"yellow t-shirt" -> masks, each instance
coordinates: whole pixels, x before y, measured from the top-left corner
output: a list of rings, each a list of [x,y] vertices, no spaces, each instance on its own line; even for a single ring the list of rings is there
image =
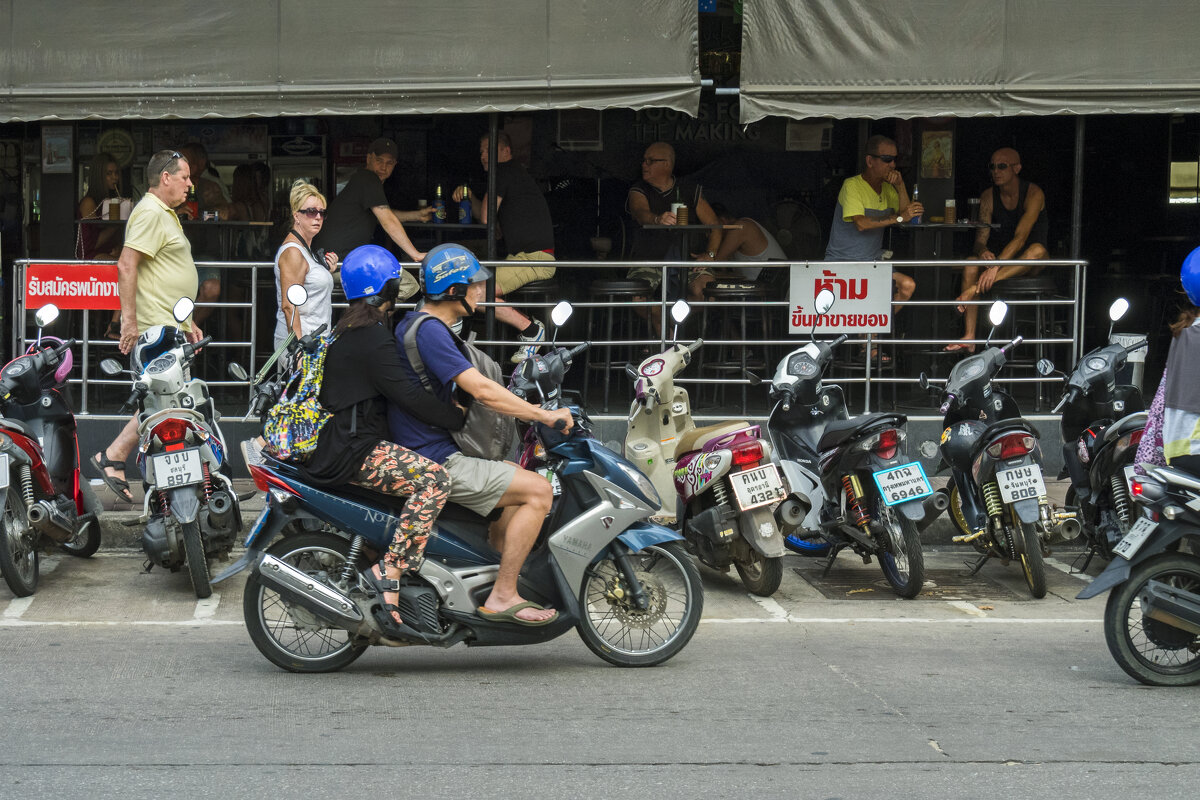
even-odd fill
[[[198,291],[198,277],[189,242],[184,233],[178,216],[155,195],[147,192],[134,208],[127,223],[124,244],[143,255],[138,268],[136,300],[136,311],[139,333],[155,325],[179,326],[186,331],[191,331],[190,318],[181,324],[175,322],[173,308],[179,299],[186,297],[194,300]]]

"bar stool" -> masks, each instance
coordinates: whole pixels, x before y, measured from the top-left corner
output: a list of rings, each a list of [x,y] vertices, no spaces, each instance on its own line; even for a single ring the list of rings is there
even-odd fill
[[[1060,318],[1057,310],[1067,307],[1044,303],[1033,305],[1013,305],[1010,310],[1012,335],[1021,335],[1027,338],[1047,338],[1057,335]],[[1054,278],[1048,274],[1018,277],[998,283],[993,289],[992,295],[1003,300],[1059,300],[1068,299],[1060,291]],[[1054,345],[1039,343],[1032,346],[1022,346],[1010,351],[1009,364],[1032,368],[1036,362],[1047,355],[1056,356]],[[1041,409],[1045,403],[1045,389],[1043,383],[1038,383],[1036,391],[1036,408]],[[981,316],[987,312],[983,308]]]
[[[558,280],[554,277],[542,280],[531,281],[509,292],[503,299],[514,306],[520,307],[524,304],[547,303],[552,304],[564,299],[563,290]],[[538,307],[526,310],[520,309],[526,316],[535,317],[544,323],[548,342],[553,336],[553,325],[549,313],[550,307]]]
[[[752,332],[761,340],[767,339],[767,321],[762,303],[768,296],[768,287],[762,282],[713,282],[704,287],[705,300],[738,303],[736,307],[715,307],[711,309],[714,319],[711,328],[709,320],[710,309],[706,303],[702,312],[702,328],[705,336],[721,341],[735,340],[742,343],[707,346],[701,349],[700,375],[706,376],[742,379],[746,370],[751,367],[763,374],[771,366],[766,363],[764,345],[759,345],[758,351],[751,357],[748,341]],[[715,383],[714,402],[724,403],[724,383]],[[747,409],[747,384],[743,383],[741,389],[741,413],[745,414]]]
[[[638,315],[631,303],[637,298],[647,298],[652,291],[647,281],[626,279],[597,279],[588,286],[588,301],[620,304],[612,307],[589,307],[587,328],[589,335],[594,336],[602,332],[604,341],[630,340],[650,337],[649,320]],[[584,397],[588,396],[590,381],[593,369],[602,373],[603,397],[602,410],[609,412],[609,399],[612,375],[615,370],[624,371],[626,363],[636,356],[634,346],[628,343],[590,348],[585,354]]]

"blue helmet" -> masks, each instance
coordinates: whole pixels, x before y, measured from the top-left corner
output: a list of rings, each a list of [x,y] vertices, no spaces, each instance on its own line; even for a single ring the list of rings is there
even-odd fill
[[[342,287],[348,300],[366,298],[374,305],[381,305],[396,298],[400,288],[402,269],[396,257],[383,247],[371,244],[358,247],[351,251],[343,260],[341,272]]]
[[[470,284],[485,281],[491,276],[491,272],[482,266],[470,250],[458,244],[446,243],[432,248],[427,254],[422,265],[422,280],[426,300],[436,301],[455,296],[462,296],[461,292],[457,294],[451,288],[457,285],[466,286]]]
[[[1200,306],[1200,246],[1192,251],[1184,260],[1181,271],[1181,282],[1189,300],[1194,306]]]
[[[136,341],[131,353],[131,364],[134,370],[140,374],[150,362],[169,351],[178,344],[182,344],[186,339],[178,328],[172,326],[154,325],[142,332]]]

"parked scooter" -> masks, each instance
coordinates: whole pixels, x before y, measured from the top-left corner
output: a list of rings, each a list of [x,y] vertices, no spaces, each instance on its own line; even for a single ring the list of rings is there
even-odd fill
[[[691,415],[688,392],[673,382],[704,342],[700,338],[685,347],[676,342],[662,353],[646,358],[636,370],[630,365],[628,371],[635,384],[635,398],[630,410],[624,455],[651,479],[664,503],[657,516],[669,524],[679,523],[690,551],[709,567],[727,571],[732,564],[749,592],[768,597],[776,591],[782,581],[784,546],[770,506],[786,496],[777,465],[771,462],[771,446],[760,438],[760,428],[742,420],[696,428]],[[671,310],[677,327],[689,314],[689,305],[680,299]]]
[[[226,459],[227,447],[218,425],[219,418],[205,381],[190,376],[190,367],[198,351],[212,340],[208,335],[191,345],[178,329],[165,328],[162,335],[174,337],[158,346],[147,344],[141,371],[121,412],[139,409],[139,442],[137,462],[147,487],[141,521],[145,523],[141,544],[151,563],[175,571],[186,565],[197,598],[211,596],[208,559],[227,556],[242,525],[239,503]],[[174,318],[181,323],[190,316],[195,303],[184,297],[173,309]],[[100,366],[107,375],[124,373],[116,360],[107,359]],[[229,364],[230,375],[236,380],[247,380],[247,372],[238,364]]]
[[[1063,397],[1052,413],[1061,412],[1064,466],[1059,478],[1070,476],[1071,482],[1064,511],[1055,513],[1055,518],[1064,522],[1064,536],[1074,532],[1067,520],[1076,518],[1088,545],[1087,557],[1080,569],[1084,570],[1096,553],[1106,560],[1112,558],[1112,548],[1127,534],[1135,516],[1130,490],[1134,461],[1147,419],[1144,401],[1137,386],[1117,384],[1117,373],[1125,366],[1128,354],[1147,346],[1145,339],[1133,345],[1110,344],[1094,350],[1082,357],[1066,381]],[[1130,305],[1126,299],[1119,297],[1108,310],[1113,324],[1124,315]],[[1039,372],[1046,377],[1054,372],[1053,364],[1044,358],[1038,365]]]
[[[836,348],[849,337],[842,335],[829,343],[816,341],[810,334],[810,342],[786,355],[778,364],[771,386],[771,398],[776,402],[766,425],[776,459],[784,473],[790,492],[774,512],[788,549],[806,556],[828,556],[827,572],[841,549],[850,548],[866,561],[877,557],[885,578],[900,597],[913,598],[920,593],[925,576],[920,531],[948,506],[946,494],[933,491],[920,463],[909,461],[905,451],[905,415],[879,412],[850,419],[841,387],[822,385],[822,378]],[[826,314],[833,305],[833,293],[824,289],[816,299],[817,315]]]
[[[64,341],[42,335],[42,330],[58,317],[59,309],[50,303],[35,313],[39,336],[23,355],[9,362],[0,372],[0,490],[4,499],[0,548],[0,572],[15,596],[24,597],[35,593],[39,578],[40,551],[44,537],[72,555],[86,558],[96,552],[102,539],[97,515],[102,509],[81,473],[75,418],[62,391],[73,367],[72,347],[77,343],[75,339]]]
[[[1045,541],[1055,530],[1043,478],[1041,445],[1036,430],[1021,417],[1020,409],[1009,394],[992,386],[992,379],[1007,362],[1007,352],[1024,340],[1019,335],[1003,347],[989,347],[956,363],[942,390],[944,420],[940,446],[943,463],[951,468],[954,483],[950,495],[950,515],[961,532],[953,541],[971,543],[981,556],[969,574],[975,575],[991,557],[1021,563],[1025,579],[1033,598],[1044,598],[1047,590],[1043,552]],[[990,309],[991,330],[987,342],[1007,315],[1007,305],[999,300]],[[928,388],[927,377],[921,375],[921,387]]]
[[[349,485],[333,490],[306,485],[292,466],[267,457],[265,464],[250,466],[257,485],[267,493],[267,503],[246,539],[246,555],[214,579],[214,585],[249,567],[244,594],[245,623],[252,640],[268,661],[293,672],[319,672],[340,669],[355,660],[369,645],[514,645],[546,642],[575,627],[587,646],[601,658],[619,666],[650,666],[666,661],[687,645],[699,624],[704,594],[697,570],[674,531],[645,521],[662,505],[652,483],[631,464],[593,439],[578,408],[571,408],[575,424],[568,434],[539,424],[534,426],[549,466],[562,489],[521,572],[521,595],[559,612],[548,626],[528,627],[485,619],[475,612],[488,595],[499,568],[499,556],[488,543],[488,520],[451,503],[443,509],[417,574],[402,577],[399,606],[405,629],[403,638],[388,638],[375,620],[382,600],[360,575],[391,542],[402,500]],[[523,362],[518,380],[526,397],[542,399],[544,408],[560,408],[562,377],[586,344],[570,350],[561,347]],[[566,308],[551,315],[557,326],[563,323]]]
[[[1102,573],[1077,595],[1081,599],[1091,598],[1111,589],[1104,613],[1104,634],[1110,652],[1122,670],[1145,685],[1184,686],[1200,684],[1200,556],[1200,477],[1171,467],[1150,467],[1150,474],[1132,480],[1133,495],[1148,515],[1136,517],[1125,537],[1113,548],[1114,556]]]

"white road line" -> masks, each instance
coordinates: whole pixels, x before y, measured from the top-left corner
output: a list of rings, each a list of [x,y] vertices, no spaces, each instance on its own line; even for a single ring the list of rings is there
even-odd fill
[[[220,593],[213,593],[210,597],[198,600],[196,603],[193,619],[198,620],[207,620],[212,618],[216,613],[220,600]]]
[[[769,614],[771,618],[781,620],[786,620],[790,613],[771,597],[762,597],[748,593],[749,597]]]
[[[1083,581],[1090,583],[1095,579],[1093,577],[1081,572],[1074,571],[1071,565],[1053,558],[1043,558],[1044,563]]]
[[[966,601],[948,601],[947,604],[952,607],[962,611],[967,614],[974,617],[986,618],[987,614],[982,610],[973,604]]]
[[[90,621],[33,621],[29,620],[0,618],[0,628],[31,627],[101,627],[144,626],[186,627],[205,626],[244,626],[243,621],[206,619],[200,620],[192,619],[188,620],[156,621],[152,620]]]
[[[2,616],[4,620],[18,620],[30,606],[35,598],[31,596],[13,599],[5,609]]]

